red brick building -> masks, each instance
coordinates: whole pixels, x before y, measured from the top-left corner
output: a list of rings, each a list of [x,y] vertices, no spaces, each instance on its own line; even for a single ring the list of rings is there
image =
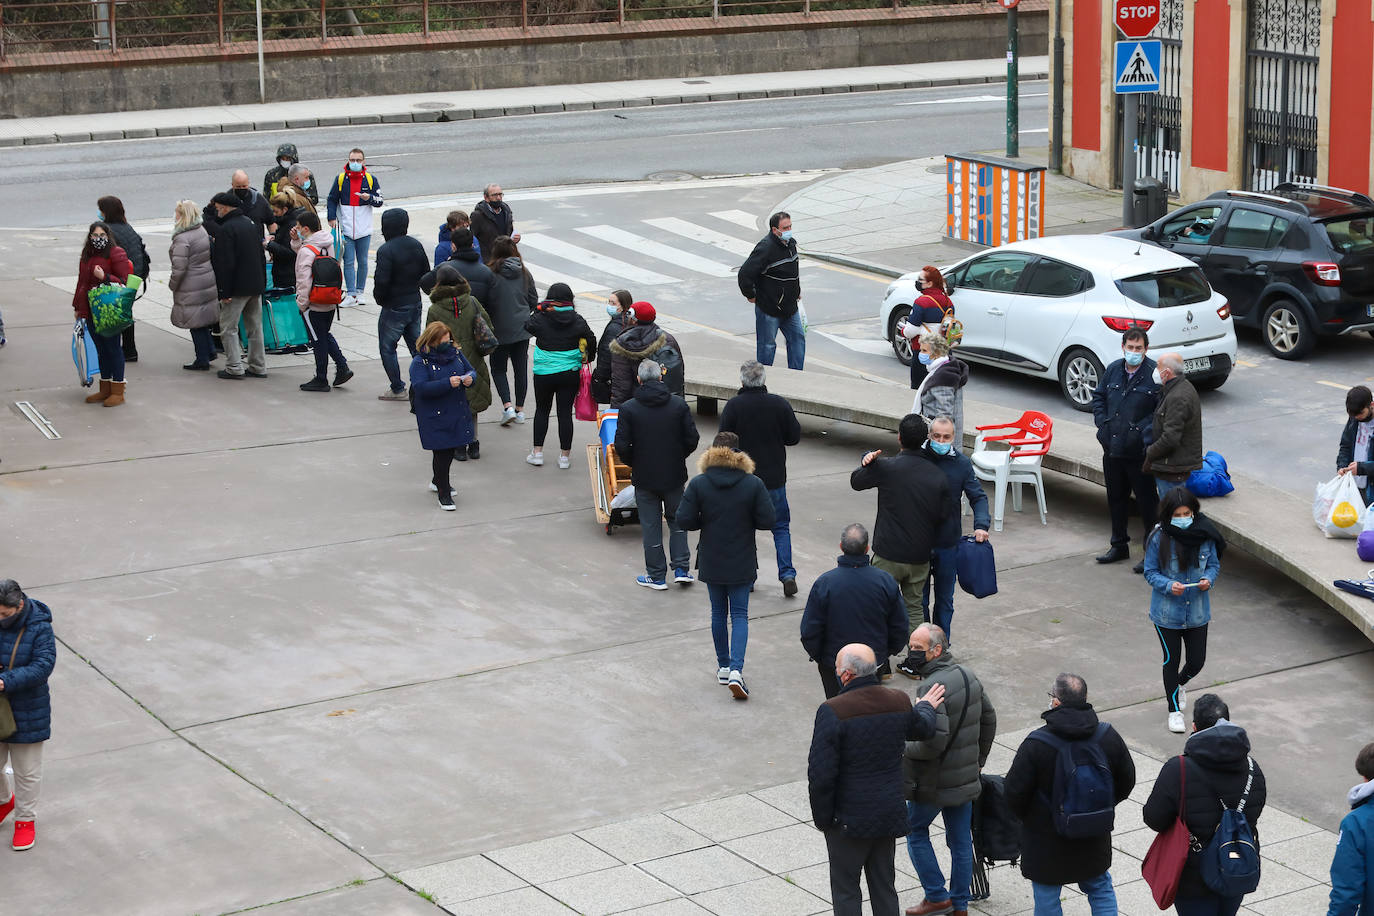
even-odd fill
[[[1156,177],[1185,201],[1225,188],[1264,190],[1283,180],[1323,184],[1370,192],[1374,175],[1374,0],[1161,0],[1161,24],[1154,35],[1164,41],[1160,94],[1140,96],[1137,156],[1138,174]],[[1113,89],[1112,46],[1117,37],[1111,0],[1060,0],[1064,41],[1064,173],[1101,187],[1120,187],[1121,106]]]

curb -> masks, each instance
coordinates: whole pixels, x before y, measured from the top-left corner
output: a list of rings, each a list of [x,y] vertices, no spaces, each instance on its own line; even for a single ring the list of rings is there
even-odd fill
[[[278,130],[377,124],[444,122],[496,117],[723,101],[732,101],[965,85],[1004,84],[1006,79],[1000,76],[956,77],[798,88],[625,98],[616,100],[585,101],[485,108],[448,108],[437,110],[313,118],[266,119],[262,121],[138,128],[45,134],[22,137],[0,137],[0,148],[62,143]],[[1048,80],[1048,72],[1020,73],[1019,80],[1028,82]]]
[[[909,272],[877,263],[842,255],[823,252],[807,252],[800,253],[805,257],[815,260],[847,267],[895,279]]]

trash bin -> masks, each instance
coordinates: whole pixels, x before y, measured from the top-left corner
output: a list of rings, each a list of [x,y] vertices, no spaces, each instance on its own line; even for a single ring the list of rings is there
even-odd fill
[[[1041,237],[1044,233],[1044,181],[1045,167],[1020,161],[976,154],[946,154],[947,194],[947,237],[994,247],[1025,239]]]
[[[1137,228],[1148,225],[1164,216],[1167,211],[1167,193],[1165,187],[1158,179],[1151,177],[1136,178],[1133,195],[1133,227]]]

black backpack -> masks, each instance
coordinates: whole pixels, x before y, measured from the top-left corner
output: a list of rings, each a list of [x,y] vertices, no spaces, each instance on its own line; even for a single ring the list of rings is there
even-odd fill
[[[1066,838],[1079,839],[1110,834],[1114,824],[1115,799],[1113,778],[1101,741],[1109,727],[1107,723],[1099,723],[1092,736],[1082,740],[1068,741],[1043,728],[1029,733],[1028,738],[1040,741],[1056,749],[1057,753],[1051,793],[1047,800],[1056,831]]]
[[[981,789],[979,797],[974,800],[972,814],[972,835],[974,850],[974,868],[970,886],[971,899],[980,900],[989,899],[990,887],[985,866],[990,867],[1004,861],[1015,865],[1020,855],[1021,822],[1011,811],[1006,799],[1004,777],[984,774],[979,776]]]
[[[1258,842],[1243,812],[1248,798],[1253,780],[1254,763],[1252,758],[1248,758],[1249,770],[1244,790],[1236,808],[1227,808],[1224,801],[1218,800],[1222,807],[1221,819],[1216,831],[1201,853],[1201,872],[1205,885],[1215,893],[1224,897],[1238,897],[1256,890],[1260,879],[1261,863]]]
[[[680,397],[685,396],[685,369],[682,357],[678,350],[670,344],[666,344],[655,352],[652,358],[659,364],[662,370],[662,377],[669,392]]]

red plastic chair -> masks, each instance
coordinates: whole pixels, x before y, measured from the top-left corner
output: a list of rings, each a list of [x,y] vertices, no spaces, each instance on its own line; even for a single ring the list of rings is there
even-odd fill
[[[1041,464],[1043,457],[1049,451],[1053,435],[1053,420],[1040,411],[1026,411],[1016,421],[975,427],[978,434],[971,460],[977,477],[981,480],[994,483],[994,530],[1000,532],[1003,527],[1006,491],[1009,484],[1017,485],[1013,493],[1013,509],[1021,512],[1021,484],[1028,483],[1035,485],[1041,524],[1048,524]],[[985,445],[990,442],[1005,443],[1007,450],[988,450]]]

